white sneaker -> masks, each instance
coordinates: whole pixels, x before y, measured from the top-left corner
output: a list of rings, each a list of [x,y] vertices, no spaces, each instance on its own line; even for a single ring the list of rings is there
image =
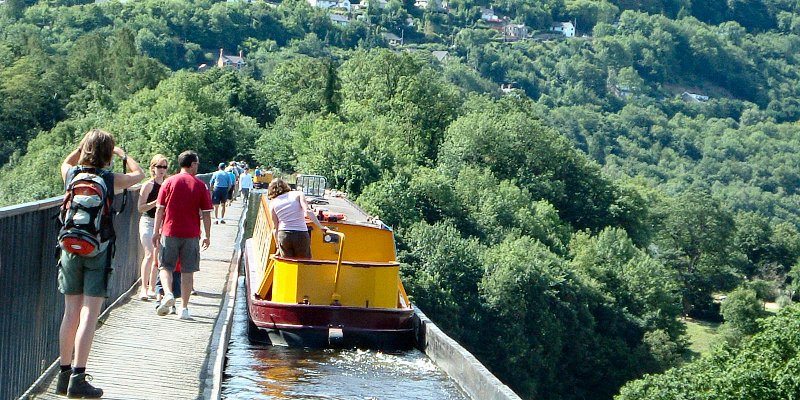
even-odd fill
[[[147,301],[149,298],[148,294],[147,294],[146,290],[142,290],[139,295],[139,299],[143,301]]]
[[[181,311],[180,316],[179,318],[183,320],[190,320],[192,319],[190,314],[188,308],[183,308]]]
[[[160,317],[168,314],[170,310],[170,307],[174,306],[175,302],[174,295],[170,294],[166,294],[162,300],[157,310],[157,313]]]

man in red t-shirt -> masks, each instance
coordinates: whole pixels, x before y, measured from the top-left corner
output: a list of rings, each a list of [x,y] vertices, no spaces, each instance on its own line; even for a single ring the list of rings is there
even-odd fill
[[[201,214],[205,234],[202,240],[202,250],[208,249],[210,242],[211,214],[213,207],[208,189],[204,183],[195,177],[199,163],[199,156],[193,151],[184,151],[177,159],[182,172],[164,181],[158,196],[153,241],[155,246],[160,246],[159,261],[159,274],[165,294],[157,311],[158,315],[166,315],[176,302],[172,290],[172,274],[179,258],[181,262],[181,294],[182,309],[179,315],[181,319],[191,319],[188,309],[189,298],[193,287],[193,273],[199,271],[200,257],[200,226]]]

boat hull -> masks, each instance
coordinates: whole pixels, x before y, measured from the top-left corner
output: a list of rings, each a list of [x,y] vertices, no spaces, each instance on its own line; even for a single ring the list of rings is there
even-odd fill
[[[415,334],[412,308],[398,309],[388,309],[279,303],[256,298],[251,288],[250,272],[246,276],[249,327],[248,332],[249,339],[254,342],[294,347],[326,348],[331,347],[352,347],[376,349],[388,351],[409,349],[415,347]]]

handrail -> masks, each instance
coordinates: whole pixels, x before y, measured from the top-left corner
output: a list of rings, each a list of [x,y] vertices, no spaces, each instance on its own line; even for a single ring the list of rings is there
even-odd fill
[[[329,230],[327,233],[332,234],[339,236],[339,248],[336,267],[336,272],[334,278],[334,288],[332,296],[332,304],[339,305],[340,296],[338,293],[338,279],[341,268],[343,248],[345,237],[344,233]]]
[[[332,264],[337,264],[337,261],[324,259],[311,259],[299,258],[285,257],[273,254],[270,259],[281,261],[284,261],[309,265]],[[341,265],[350,266],[357,268],[362,267],[396,267],[401,264],[398,262],[364,261],[345,261],[341,261]]]

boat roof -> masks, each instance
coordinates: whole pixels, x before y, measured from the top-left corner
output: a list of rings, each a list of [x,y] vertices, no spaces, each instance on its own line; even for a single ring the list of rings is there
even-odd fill
[[[379,219],[372,216],[348,199],[334,194],[326,193],[326,195],[321,197],[306,197],[307,201],[316,212],[321,210],[336,214],[342,214],[346,217],[343,222],[364,225],[369,225],[389,230],[392,230],[384,224]]]

